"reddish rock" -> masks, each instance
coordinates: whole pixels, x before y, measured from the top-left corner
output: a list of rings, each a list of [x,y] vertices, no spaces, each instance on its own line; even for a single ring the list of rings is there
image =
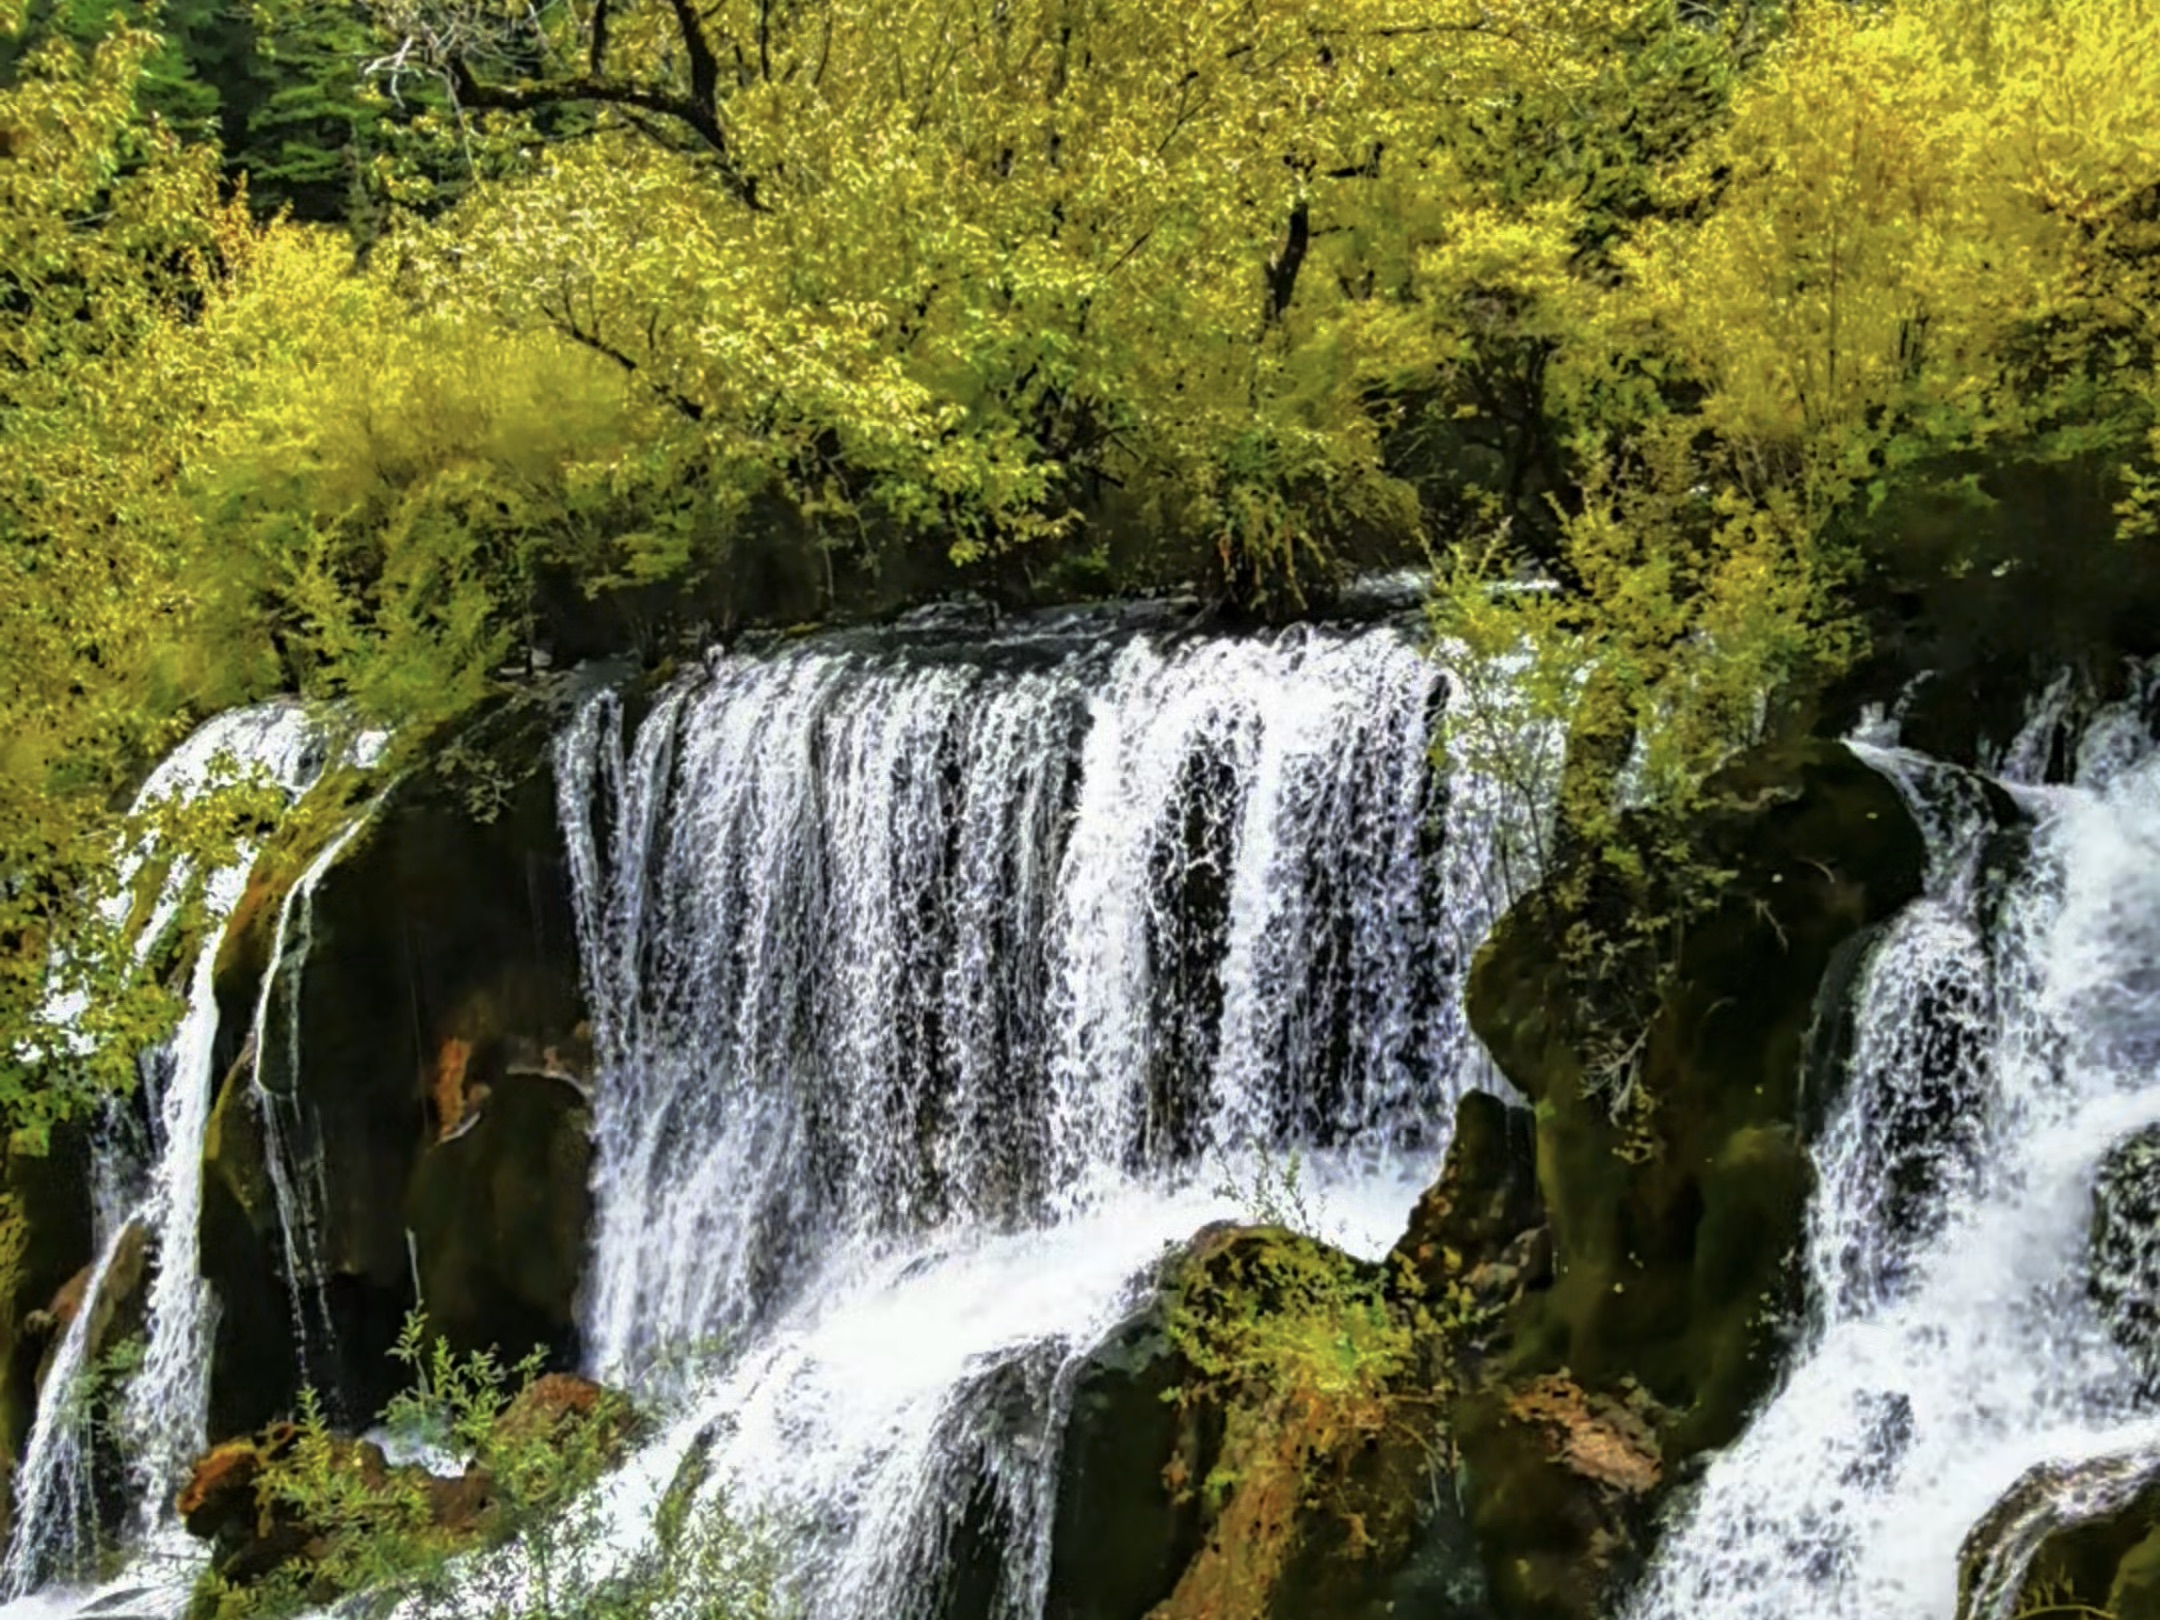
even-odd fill
[[[242,1519],[253,1520],[256,1512],[256,1486],[264,1467],[264,1454],[255,1441],[243,1439],[222,1443],[199,1459],[176,1501],[176,1508],[190,1534],[212,1540],[227,1523]]]
[[[475,1536],[484,1528],[486,1519],[495,1505],[493,1478],[485,1468],[473,1467],[455,1478],[431,1477],[426,1482],[430,1521],[437,1527],[460,1539]]]

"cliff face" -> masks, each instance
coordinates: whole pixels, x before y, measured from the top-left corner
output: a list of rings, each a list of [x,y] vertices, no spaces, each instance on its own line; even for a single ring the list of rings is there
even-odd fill
[[[1813,743],[1752,756],[1724,774],[1692,834],[1693,856],[1732,874],[1707,914],[1694,919],[1667,953],[1655,1001],[1639,1007],[1570,971],[1556,943],[1573,920],[1544,890],[1510,912],[1480,955],[1468,992],[1472,1022],[1508,1077],[1535,1103],[1538,1183],[1551,1230],[1553,1286],[1525,1296],[1510,1314],[1504,1370],[1464,1402],[1457,1427],[1479,1541],[1506,1615],[1585,1616],[1599,1608],[1608,1574],[1621,1575],[1640,1558],[1655,1494],[1696,1454],[1729,1441],[1772,1379],[1797,1300],[1791,1266],[1811,1180],[1803,1142],[1807,1048],[1823,1009],[1822,990],[1870,929],[1919,892],[1924,847],[1894,787],[1839,745]],[[1583,1489],[1585,1445],[1566,1434],[1561,1413],[1585,1414],[1638,1447],[1651,1470],[1635,1490],[1620,1477]],[[1636,1053],[1627,1107],[1592,1089],[1587,1054],[1620,1047]]]
[[[561,1366],[576,1360],[573,1309],[589,1216],[586,1084],[589,1061],[568,879],[556,824],[549,744],[557,718],[544,700],[530,699],[490,712],[388,789],[312,896],[304,930],[291,918],[273,1040],[290,1040],[291,1060],[274,1067],[272,1104],[253,1094],[245,1051],[234,1051],[206,1150],[205,1269],[223,1305],[213,1380],[213,1440],[247,1432],[287,1411],[300,1378],[295,1311],[322,1316],[307,1376],[328,1385],[334,1411],[365,1418],[389,1394],[387,1349],[413,1305],[460,1350],[495,1345],[514,1358],[541,1344]],[[242,924],[219,985],[224,1031],[249,1029],[276,907],[265,900]],[[286,1281],[288,1221],[275,1180],[305,1203],[304,1299]]]

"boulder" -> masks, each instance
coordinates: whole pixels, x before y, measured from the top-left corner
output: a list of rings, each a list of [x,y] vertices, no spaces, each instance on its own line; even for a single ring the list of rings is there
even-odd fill
[[[543,1344],[563,1363],[575,1357],[575,1300],[583,1270],[590,1213],[590,1112],[581,1091],[561,1081],[497,1070],[497,1079],[468,1095],[462,1128],[425,1148],[414,1168],[405,1210],[430,1322],[460,1348],[495,1346],[514,1357]]]
[[[1435,1620],[1482,1620],[1484,1587],[1472,1542],[1445,1480],[1444,1388],[1434,1387],[1432,1369],[1458,1363],[1441,1344],[1453,1327],[1428,1310],[1408,1263],[1368,1264],[1284,1228],[1214,1225],[1164,1260],[1154,1297],[1090,1355],[1075,1381],[1060,1455],[1047,1620],[1208,1620],[1231,1615],[1280,1620],[1364,1620],[1413,1611]],[[1490,1224],[1469,1255],[1471,1267],[1485,1265],[1519,1233],[1500,1231],[1524,1210],[1482,1200],[1507,1178],[1471,1172],[1465,1155],[1452,1155],[1454,1203],[1466,1233],[1481,1214]]]
[[[36,1374],[41,1392],[62,1339],[83,1309],[90,1312],[85,1348],[87,1364],[94,1365],[123,1341],[141,1334],[146,1321],[149,1250],[149,1230],[140,1219],[130,1221],[117,1238],[102,1277],[98,1277],[95,1259],[61,1287],[45,1311],[32,1313],[27,1325],[46,1328],[50,1334]]]
[[[1968,1534],[1959,1554],[1959,1620],[2012,1620],[2015,1616],[2053,1614],[2107,1615],[2112,1620],[2160,1620],[2160,1452],[2135,1450],[2036,1465],[2020,1477]]]
[[[1508,1105],[1487,1092],[1471,1091],[1459,1101],[1442,1174],[1421,1197],[1390,1257],[1396,1277],[1430,1310],[1442,1313],[1453,1330],[1444,1343],[1445,1354],[1458,1365],[1431,1369],[1435,1384],[1461,1383],[1472,1361],[1494,1346],[1504,1330],[1504,1312],[1523,1293],[1551,1284],[1551,1241],[1538,1188],[1534,1118],[1528,1110]]]
[[[2160,1388],[2160,1125],[2146,1127],[2119,1142],[2104,1155],[2094,1185],[2088,1252],[2088,1290],[2111,1335],[2132,1359],[2148,1393]]]
[[[211,1544],[211,1572],[230,1585],[247,1586],[299,1565],[303,1588],[317,1603],[333,1599],[352,1570],[369,1566],[350,1541],[383,1531],[427,1538],[442,1551],[477,1544],[501,1533],[505,1514],[524,1509],[547,1511],[557,1502],[507,1500],[492,1469],[478,1461],[455,1475],[437,1475],[416,1464],[393,1465],[375,1442],[341,1435],[327,1435],[327,1450],[308,1460],[305,1431],[291,1422],[277,1422],[252,1437],[219,1443],[198,1460],[174,1505],[188,1533]],[[618,1460],[634,1429],[630,1408],[596,1384],[566,1375],[549,1375],[524,1386],[495,1421],[487,1457],[498,1461],[528,1444],[575,1450],[579,1464],[597,1467]],[[342,1477],[335,1519],[311,1520],[306,1502],[323,1494],[318,1468]],[[566,1487],[589,1474],[583,1466],[544,1477]],[[304,1461],[306,1472],[296,1479],[289,1471]]]

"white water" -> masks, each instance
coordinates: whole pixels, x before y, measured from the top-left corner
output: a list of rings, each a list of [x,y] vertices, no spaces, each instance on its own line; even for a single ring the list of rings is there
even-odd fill
[[[16,1515],[0,1585],[13,1598],[52,1578],[80,1574],[95,1541],[86,1414],[76,1392],[86,1362],[89,1318],[119,1235],[134,1220],[147,1226],[157,1256],[149,1289],[146,1356],[127,1393],[122,1422],[130,1437],[150,1525],[163,1513],[173,1478],[203,1447],[212,1306],[198,1271],[203,1136],[211,1103],[217,1011],[211,985],[223,921],[243,893],[255,850],[243,845],[230,863],[204,878],[202,904],[208,923],[189,978],[187,1008],[172,1039],[143,1063],[152,1116],[152,1162],[140,1180],[129,1173],[126,1148],[111,1138],[98,1143],[98,1180],[106,1185],[137,1181],[133,1195],[100,1212],[100,1252],[83,1305],[56,1354],[15,1480]],[[138,812],[168,797],[192,798],[254,769],[291,798],[320,773],[325,749],[320,729],[297,704],[279,702],[231,712],[204,724],[150,774],[136,800]],[[145,957],[173,923],[188,874],[183,868],[167,874],[163,895],[136,944]],[[123,861],[123,874],[137,869],[147,852],[136,852]]]
[[[925,1597],[960,1513],[986,1492],[1003,1531],[1000,1613],[1023,1620],[1039,1611],[1062,1387],[1079,1358],[1131,1304],[1136,1272],[1240,1200],[1201,1190],[1253,1151],[1316,1150],[1328,1206],[1353,1213],[1349,1242],[1382,1250],[1436,1168],[1454,1098],[1488,1072],[1459,1012],[1467,955],[1527,868],[1528,827],[1490,783],[1436,784],[1429,752],[1445,675],[1396,628],[1298,631],[1257,638],[1175,638],[1081,620],[968,650],[830,639],[767,657],[716,657],[662,694],[630,737],[612,696],[591,701],[558,745],[558,772],[596,1034],[597,1236],[585,1322],[596,1371],[684,1392],[698,1411],[617,1487],[623,1538],[635,1541],[692,1433],[718,1422],[714,1472],[739,1507],[776,1515],[801,1538],[800,1595],[821,1620],[893,1620]],[[718,1375],[670,1377],[670,1363],[718,1343]]]
[[[1916,799],[1932,844],[1930,892],[1897,919],[1874,950],[1861,984],[1856,1049],[1842,1101],[1814,1148],[1821,1180],[1811,1213],[1806,1257],[1813,1316],[1793,1370],[1741,1439],[1715,1460],[1628,1612],[1632,1620],[1948,1620],[1956,1611],[1960,1546],[1975,1523],[2031,1465],[2099,1458],[2160,1443],[2160,1422],[2138,1402],[2135,1377],[2097,1319],[2084,1287],[2093,1177],[2106,1150],[2160,1112],[2160,757],[2131,705],[2087,728],[2072,786],[2015,790],[2035,826],[1990,845],[1981,796],[1954,773],[1896,753],[1874,756]],[[2067,696],[2052,689],[1998,768],[2027,783],[2042,769]]]
[[[829,1256],[792,1306],[700,1386],[672,1423],[614,1478],[599,1502],[601,1557],[577,1578],[600,1578],[649,1541],[657,1508],[694,1448],[707,1455],[706,1497],[723,1492],[737,1522],[765,1522],[782,1535],[801,1612],[825,1619],[929,1620],[955,1532],[971,1513],[1004,1533],[992,1612],[1002,1620],[1027,1620],[1042,1613],[1063,1399],[1089,1350],[1146,1296],[1141,1280],[1169,1244],[1211,1221],[1250,1215],[1228,1191],[1137,1186],[1072,1219],[1011,1233],[946,1228],[897,1245],[851,1242]],[[1391,1244],[1423,1180],[1322,1159],[1309,1165],[1311,1205],[1323,1237],[1374,1258]],[[513,1551],[473,1564],[459,1591],[474,1612],[516,1612],[534,1605],[534,1573]]]

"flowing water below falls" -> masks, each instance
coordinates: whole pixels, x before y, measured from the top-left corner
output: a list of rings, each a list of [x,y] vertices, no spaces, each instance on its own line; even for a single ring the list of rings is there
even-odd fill
[[[1406,631],[1384,626],[1225,639],[1165,635],[1084,618],[972,647],[823,641],[777,655],[717,657],[660,694],[634,725],[613,695],[592,700],[560,741],[557,767],[597,1043],[597,1230],[585,1327],[597,1373],[684,1389],[672,1366],[718,1343],[721,1372],[687,1384],[693,1415],[639,1465],[618,1506],[631,1537],[691,1436],[703,1434],[736,1501],[773,1514],[800,1538],[807,1608],[827,1620],[886,1620],[934,1612],[942,1563],[969,1512],[997,1526],[994,1612],[1019,1620],[1039,1614],[1062,1378],[1132,1303],[1138,1273],[1209,1219],[1242,1214],[1239,1196],[1209,1189],[1291,1149],[1310,1154],[1318,1202],[1355,1248],[1384,1250],[1435,1169],[1454,1099],[1487,1070],[1460,1016],[1461,972],[1525,866],[1528,824],[1489,782],[1434,774],[1431,740],[1449,680]]]

